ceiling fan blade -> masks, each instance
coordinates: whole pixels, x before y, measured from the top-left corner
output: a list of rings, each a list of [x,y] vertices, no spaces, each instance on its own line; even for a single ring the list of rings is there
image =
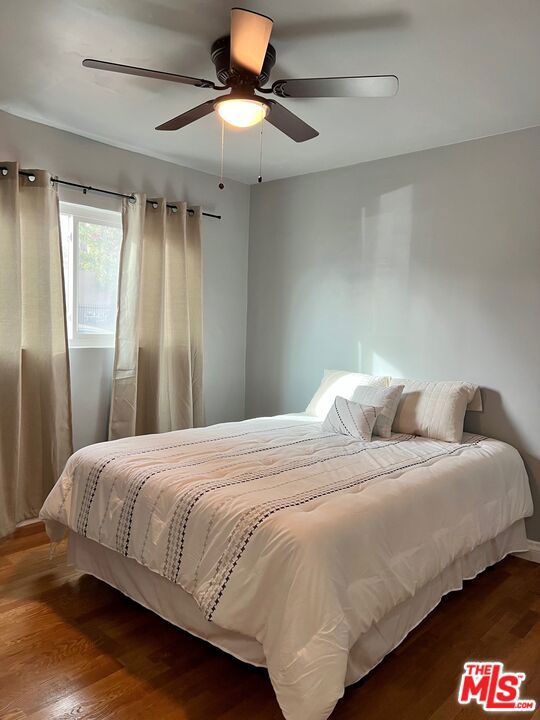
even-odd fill
[[[126,65],[92,59],[86,59],[81,63],[84,67],[114,72],[142,77],[164,80],[199,87],[216,89],[215,84],[211,81],[172,73]]]
[[[273,25],[273,21],[266,16],[240,8],[232,8],[231,13],[231,36],[230,45],[231,67],[237,70],[250,72],[257,76],[261,73]]]
[[[292,139],[297,142],[303,142],[316,137],[320,134],[317,131],[275,100],[267,100],[270,106],[270,110],[266,118],[267,121]]]
[[[391,97],[397,93],[399,86],[399,79],[393,75],[384,75],[382,76],[366,76],[322,78],[288,79],[275,81],[272,86],[272,92],[281,97],[305,98],[324,97]]]
[[[214,109],[214,100],[209,100],[156,127],[156,130],[170,131],[177,130],[189,124],[202,118],[211,113]]]

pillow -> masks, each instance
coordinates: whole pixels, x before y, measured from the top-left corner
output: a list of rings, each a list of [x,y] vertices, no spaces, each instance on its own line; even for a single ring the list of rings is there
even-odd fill
[[[390,378],[385,376],[375,376],[359,373],[331,370],[325,370],[323,378],[320,385],[306,409],[306,414],[323,418],[326,416],[334,401],[337,395],[339,395],[347,399],[351,399],[355,389],[359,386],[369,386],[388,387],[390,383]]]
[[[479,386],[474,386],[476,389],[472,398],[467,406],[467,411],[474,411],[483,412],[483,405],[481,392]]]
[[[456,381],[438,382],[392,379],[391,386],[404,385],[402,396],[395,417],[392,428],[393,432],[412,434],[450,442],[462,442],[464,417],[468,405],[477,395],[478,387],[469,383]]]
[[[374,427],[380,408],[372,406],[359,404],[338,395],[334,401],[325,419],[322,424],[322,429],[326,431],[347,435],[368,442],[371,440],[373,427]]]
[[[356,388],[352,397],[353,401],[360,404],[376,406],[381,408],[380,412],[377,417],[375,425],[373,429],[373,434],[385,438],[390,438],[392,429],[392,425],[401,397],[404,385],[397,385],[397,386],[386,388],[371,386],[361,386]]]

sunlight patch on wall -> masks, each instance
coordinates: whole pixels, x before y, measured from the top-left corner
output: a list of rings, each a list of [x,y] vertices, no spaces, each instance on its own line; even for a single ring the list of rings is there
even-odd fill
[[[392,377],[403,377],[403,372],[399,365],[384,358],[375,352],[372,352],[372,374],[379,375],[386,375]]]
[[[403,377],[403,371],[398,359],[391,361],[370,348],[368,350],[359,340],[357,344],[358,362],[357,367],[359,372],[380,376]]]

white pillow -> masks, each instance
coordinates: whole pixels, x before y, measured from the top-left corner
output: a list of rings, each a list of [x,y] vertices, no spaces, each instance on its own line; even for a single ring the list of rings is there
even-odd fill
[[[398,407],[392,427],[393,432],[412,434],[450,442],[462,442],[464,417],[468,405],[477,395],[478,387],[472,384],[458,381],[436,382],[396,379],[392,379],[391,386],[404,385],[404,389]]]
[[[326,431],[342,434],[359,439],[366,442],[371,440],[373,428],[375,424],[380,408],[372,406],[359,404],[337,395],[325,419],[322,424],[322,429]]]
[[[374,376],[360,373],[356,373],[345,371],[325,370],[323,378],[320,385],[306,409],[306,414],[323,418],[326,416],[334,401],[337,395],[339,395],[347,399],[351,399],[355,390],[359,386],[369,386],[388,387],[390,383],[390,377],[384,376]]]
[[[371,386],[360,386],[355,389],[352,400],[363,405],[370,405],[380,407],[381,410],[377,417],[375,425],[373,429],[373,434],[385,438],[390,438],[392,429],[392,425],[401,397],[404,386],[400,385],[386,388]]]

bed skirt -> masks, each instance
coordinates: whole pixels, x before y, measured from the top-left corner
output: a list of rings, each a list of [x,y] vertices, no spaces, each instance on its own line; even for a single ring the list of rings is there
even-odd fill
[[[193,598],[180,587],[146,568],[135,561],[70,531],[68,542],[68,561],[81,571],[95,576],[176,626],[208,642],[239,659],[252,665],[265,667],[266,663],[262,646],[255,638],[222,628],[218,625],[205,619]],[[367,674],[390,652],[437,606],[445,594],[462,588],[464,580],[471,579],[509,554],[528,550],[524,521],[520,520],[492,539],[455,561],[430,582],[417,590],[416,594],[398,605],[360,637],[350,651],[346,679],[346,686],[355,683]]]

